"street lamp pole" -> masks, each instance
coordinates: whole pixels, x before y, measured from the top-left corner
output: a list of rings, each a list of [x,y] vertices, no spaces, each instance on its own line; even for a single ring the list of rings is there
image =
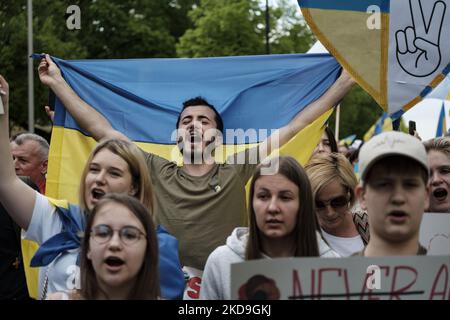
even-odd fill
[[[34,88],[33,67],[33,61],[31,57],[33,50],[33,19],[32,4],[32,0],[27,0],[27,9],[28,15],[27,19],[28,23],[28,130],[30,133],[34,133]]]
[[[265,19],[266,17],[266,54],[270,54],[270,45],[269,41],[270,25],[269,7],[269,5],[268,0],[266,0],[266,13],[265,11],[266,16]]]

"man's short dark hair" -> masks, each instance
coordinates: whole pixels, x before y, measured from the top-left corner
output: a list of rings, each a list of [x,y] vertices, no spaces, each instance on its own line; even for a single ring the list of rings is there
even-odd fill
[[[223,135],[223,121],[220,114],[219,113],[214,106],[209,103],[206,99],[200,96],[197,96],[197,97],[187,100],[183,103],[183,107],[179,114],[176,125],[177,130],[178,129],[180,120],[181,120],[181,115],[184,110],[189,107],[198,106],[204,106],[208,107],[213,111],[215,115],[214,119],[217,125],[216,129],[220,131]]]

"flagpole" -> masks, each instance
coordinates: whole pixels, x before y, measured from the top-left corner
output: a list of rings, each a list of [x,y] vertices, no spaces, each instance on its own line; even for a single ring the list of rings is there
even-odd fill
[[[266,0],[265,20],[266,26],[265,32],[266,34],[266,54],[270,54],[270,45],[269,41],[270,25],[270,24],[269,5],[268,0]]]
[[[340,117],[340,103],[338,106],[337,104],[336,111],[337,109],[336,113],[335,130],[335,138],[339,143],[339,135]]]
[[[34,133],[34,88],[33,67],[33,62],[31,56],[33,52],[33,27],[32,23],[33,21],[32,4],[32,0],[27,0],[27,6],[28,18],[27,16],[28,24],[28,130],[30,133]]]
[[[442,135],[445,137],[447,134],[447,112],[445,112],[445,99],[443,103],[444,105],[444,122],[442,126]]]

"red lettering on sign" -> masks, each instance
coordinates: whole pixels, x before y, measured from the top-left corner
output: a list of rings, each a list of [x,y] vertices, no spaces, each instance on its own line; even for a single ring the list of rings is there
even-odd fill
[[[340,268],[325,268],[323,269],[319,269],[318,274],[319,274],[318,278],[318,290],[319,300],[322,293],[322,286],[323,274],[327,272],[336,272],[340,278],[341,277],[342,277],[343,270]],[[346,285],[346,294],[347,300],[349,299],[348,282]],[[344,285],[345,283],[345,278],[344,280]]]
[[[433,300],[435,296],[442,296],[441,300],[445,300],[446,298],[446,294],[448,287],[448,269],[446,264],[443,264],[439,269],[434,281],[433,284],[430,294],[429,300]],[[438,283],[442,281],[441,274],[442,276],[443,272],[445,272],[444,275],[445,276],[444,281],[444,286],[443,291],[437,292],[435,291],[438,284]],[[450,291],[449,294],[448,298],[450,301]]]
[[[293,270],[293,291],[292,296],[296,297],[297,298],[303,297],[303,293],[301,285],[301,283],[297,270]]]
[[[394,297],[398,300],[400,300],[400,294],[407,291],[410,288],[414,285],[417,279],[417,275],[418,273],[416,269],[412,267],[408,266],[397,266],[395,267],[394,268],[394,272],[393,279],[391,285],[391,295],[390,297],[391,301]],[[401,270],[408,271],[414,273],[414,279],[407,285],[402,288],[396,290],[396,286],[397,276],[400,271]],[[403,275],[402,278],[406,278]]]
[[[186,292],[190,299],[199,299],[200,287],[201,282],[201,278],[199,277],[193,277],[191,278],[190,278],[187,284],[187,290]]]
[[[292,297],[296,299],[303,299],[304,296],[303,293],[301,281],[298,270],[293,270],[293,287],[292,291],[293,291]],[[310,276],[311,282],[311,291],[310,296],[311,294],[311,299],[315,299],[315,271],[313,268],[311,271],[311,278]]]

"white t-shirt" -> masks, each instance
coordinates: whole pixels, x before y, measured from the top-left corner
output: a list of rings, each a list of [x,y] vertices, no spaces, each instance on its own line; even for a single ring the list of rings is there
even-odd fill
[[[360,235],[353,237],[337,237],[327,233],[322,230],[323,236],[333,250],[337,252],[341,257],[350,257],[353,253],[361,251],[364,247],[364,244]]]
[[[42,293],[46,275],[48,273],[48,280],[47,295],[54,292],[64,292],[76,289],[80,289],[80,270],[76,263],[80,249],[74,249],[63,253],[56,257],[48,266],[40,267],[39,274],[39,298],[42,299]],[[36,200],[30,224],[28,229],[24,234],[25,239],[31,240],[41,244],[53,236],[62,231],[62,223],[58,214],[55,214],[55,208],[46,197],[36,191]]]

